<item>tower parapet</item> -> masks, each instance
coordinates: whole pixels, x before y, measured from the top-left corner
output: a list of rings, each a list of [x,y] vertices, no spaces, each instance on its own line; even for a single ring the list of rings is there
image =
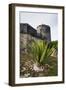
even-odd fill
[[[43,24],[42,24],[38,26],[37,29],[38,33],[40,34],[42,38],[48,42],[52,41],[51,40],[51,37],[50,26]]]

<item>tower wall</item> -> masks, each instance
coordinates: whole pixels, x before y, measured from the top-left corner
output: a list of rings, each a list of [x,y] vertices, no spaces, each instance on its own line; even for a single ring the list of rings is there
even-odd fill
[[[51,41],[51,36],[50,27],[47,25],[41,24],[43,25],[39,25],[37,28],[37,32],[38,30],[43,39],[49,42]]]

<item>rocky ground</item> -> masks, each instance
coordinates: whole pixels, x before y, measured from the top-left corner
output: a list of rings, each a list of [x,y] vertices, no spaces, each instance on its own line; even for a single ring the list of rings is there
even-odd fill
[[[21,53],[20,60],[20,77],[26,77],[24,78],[31,77],[36,77],[49,76],[56,76],[57,74],[57,59],[53,57],[52,56],[51,65],[47,64],[43,65],[40,65],[33,61],[32,57],[27,53]]]

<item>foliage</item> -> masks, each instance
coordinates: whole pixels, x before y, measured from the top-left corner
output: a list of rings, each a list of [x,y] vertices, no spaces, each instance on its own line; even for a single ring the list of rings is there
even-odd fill
[[[57,51],[58,49],[58,41],[53,41],[49,43],[49,46],[52,47],[53,46]]]
[[[51,55],[53,52],[54,48],[57,49],[57,42],[53,42],[49,43],[45,41],[41,40],[36,40],[38,41],[32,41],[32,44],[28,46],[30,47],[30,52],[32,56],[34,61],[41,64],[49,64],[50,62]]]

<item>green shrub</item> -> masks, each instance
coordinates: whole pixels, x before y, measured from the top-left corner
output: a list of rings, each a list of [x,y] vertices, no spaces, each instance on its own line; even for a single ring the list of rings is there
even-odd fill
[[[41,40],[36,40],[38,41],[32,41],[31,45],[29,45],[30,49],[30,52],[32,56],[34,61],[40,64],[49,64],[50,63],[51,55],[52,54],[55,47],[55,45],[51,43],[49,43],[45,41]]]

